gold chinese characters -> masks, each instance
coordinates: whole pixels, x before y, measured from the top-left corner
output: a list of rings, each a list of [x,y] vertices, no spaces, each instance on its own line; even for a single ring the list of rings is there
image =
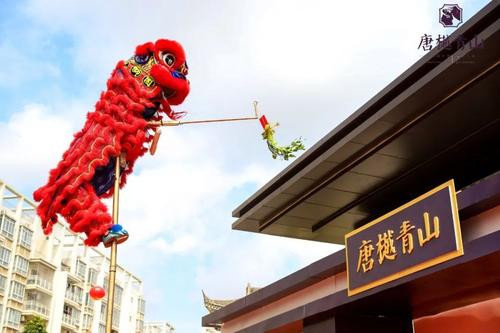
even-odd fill
[[[375,260],[372,256],[376,253],[379,265],[383,264],[385,260],[396,260],[398,254],[396,248],[394,238],[394,230],[388,229],[387,231],[378,234],[378,240],[374,247],[371,240],[362,240],[359,250],[357,272],[361,271],[365,273],[373,269]],[[402,255],[411,255],[414,250],[414,242],[413,231],[416,227],[408,219],[401,223],[396,241],[399,241]],[[429,213],[425,212],[423,215],[424,227],[422,231],[421,227],[417,229],[418,242],[420,247],[424,246],[433,239],[438,239],[440,234],[439,225],[439,217],[434,215],[433,222],[433,230],[431,232],[431,227]]]

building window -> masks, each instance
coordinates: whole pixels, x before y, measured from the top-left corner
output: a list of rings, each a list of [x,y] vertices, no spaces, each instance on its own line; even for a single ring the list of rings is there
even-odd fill
[[[68,283],[66,291],[65,297],[71,300],[80,304],[82,304],[82,288],[79,287],[75,285],[71,284]]]
[[[143,299],[138,299],[138,307],[137,311],[140,313],[144,314],[145,312],[145,300]]]
[[[85,279],[86,264],[82,261],[81,260],[77,260],[76,265],[76,275],[79,277],[83,279]]]
[[[107,308],[106,303],[102,302],[101,305],[101,309],[100,313],[101,315],[100,319],[103,323],[104,321],[105,323],[106,317]]]
[[[22,302],[23,301],[25,288],[22,284],[16,281],[12,281],[11,283],[11,287],[10,296],[11,297],[17,300]]]
[[[97,284],[97,274],[98,274],[96,270],[94,269],[89,269],[89,271],[87,281],[88,282],[93,286]]]
[[[143,332],[144,326],[144,322],[142,320],[138,319],[136,321],[136,331],[139,332]]]
[[[83,325],[82,323],[83,328],[90,329],[92,325],[92,317],[90,315],[86,314],[84,314],[83,319]]]
[[[3,292],[5,291],[5,287],[7,279],[5,276],[1,275],[0,276],[0,292],[4,293]]]
[[[3,217],[3,222],[1,228],[1,234],[10,239],[11,241],[13,238],[15,225],[15,221],[9,217],[5,215]]]
[[[15,269],[14,267],[15,272],[16,272],[24,276],[27,276],[28,272],[29,262],[28,260],[18,255],[16,255],[15,258]]]
[[[28,249],[30,249],[31,248],[33,232],[29,229],[23,226],[20,227],[19,240],[19,244],[24,247]]]
[[[120,310],[115,308],[113,310],[113,315],[112,326],[117,327],[119,327],[120,317]]]
[[[115,304],[119,306],[121,306],[122,297],[123,293],[123,288],[118,285],[115,285],[114,303]]]
[[[6,323],[11,326],[16,328],[19,327],[21,318],[21,312],[13,309],[11,308],[7,308],[6,315]]]
[[[100,324],[99,327],[99,333],[105,333],[106,329],[105,325],[104,324]]]
[[[26,294],[26,300],[31,301],[35,301],[39,298],[39,294],[32,292],[27,291]]]
[[[75,326],[79,326],[80,324],[80,316],[81,312],[75,308],[72,307],[66,304],[64,304],[63,313],[63,322]]]
[[[108,291],[108,276],[106,275],[103,282],[103,288],[107,293]]]
[[[10,257],[11,251],[8,249],[4,247],[0,247],[0,265],[5,267],[7,269],[10,261]]]
[[[75,291],[74,289],[75,294],[77,297],[77,302],[81,304],[82,303],[83,295],[83,289],[77,286],[76,285]]]

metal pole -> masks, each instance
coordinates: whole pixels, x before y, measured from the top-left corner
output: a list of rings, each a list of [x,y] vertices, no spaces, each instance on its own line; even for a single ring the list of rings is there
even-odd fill
[[[240,121],[251,120],[255,120],[259,118],[255,117],[243,117],[241,118],[231,118],[211,119],[203,120],[181,121],[162,121],[164,120],[156,121],[149,121],[148,124],[149,125],[154,127],[159,126],[178,126],[188,124],[199,124],[206,123],[227,122]]]
[[[153,127],[166,126],[178,126],[186,124],[198,124],[205,123],[228,122],[239,121],[254,120],[259,119],[260,116],[258,108],[258,101],[253,101],[254,112],[254,116],[252,117],[225,118],[207,119],[203,120],[181,121],[165,121],[161,120],[157,121],[148,121],[148,125]]]
[[[108,298],[107,305],[106,328],[106,333],[112,333],[113,310],[114,308],[114,297],[115,287],[117,260],[117,244],[115,239],[111,246],[111,251],[109,271],[108,282]],[[113,197],[113,224],[118,224],[119,198],[120,170],[120,155],[116,156],[115,173],[115,177]]]

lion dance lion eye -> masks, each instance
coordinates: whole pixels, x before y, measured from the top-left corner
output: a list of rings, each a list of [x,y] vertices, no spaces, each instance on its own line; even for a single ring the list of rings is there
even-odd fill
[[[166,53],[162,55],[163,60],[167,66],[172,67],[175,62],[175,56],[170,53]]]

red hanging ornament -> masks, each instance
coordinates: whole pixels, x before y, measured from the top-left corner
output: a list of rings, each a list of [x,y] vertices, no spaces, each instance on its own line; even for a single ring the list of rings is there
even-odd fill
[[[94,300],[99,300],[106,296],[106,292],[103,287],[98,286],[94,286],[90,289],[89,293],[90,297]]]

